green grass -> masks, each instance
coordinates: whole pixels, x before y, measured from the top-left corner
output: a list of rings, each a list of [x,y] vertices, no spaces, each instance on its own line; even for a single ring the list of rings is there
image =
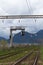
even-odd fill
[[[33,48],[29,47],[16,47],[16,48],[4,49],[0,49],[0,56],[3,55],[5,55],[9,53],[13,53],[14,51],[14,53],[18,53],[25,50],[29,50]]]
[[[1,55],[5,56],[6,53],[11,52],[11,54],[13,50],[14,53],[18,53],[17,54],[10,57],[6,58],[2,60],[0,60],[0,62],[4,62],[8,61],[6,62],[14,61],[20,58],[26,54],[30,51],[30,48],[28,47],[19,47],[15,48],[9,50],[11,51],[7,50],[4,50],[4,52],[1,50],[0,54],[1,52],[0,56]]]
[[[0,50],[0,56],[3,55],[5,55],[9,53],[13,53],[14,52],[15,53],[25,50],[25,48],[17,47],[18,48],[14,48],[6,49]]]
[[[1,63],[5,62],[3,63],[7,62],[11,62],[16,61],[27,54],[28,53],[33,50],[38,50],[38,46],[27,46],[23,47],[19,47],[6,49],[0,49],[0,56],[3,55],[4,56],[9,53],[13,54],[11,53],[17,53],[17,54],[7,58],[0,60],[0,64]]]
[[[41,46],[40,49],[40,58],[43,62],[43,46]]]
[[[23,52],[21,53],[20,53],[16,55],[10,57],[2,60],[0,60],[0,62],[8,62],[15,61],[21,58],[22,57],[28,53]]]

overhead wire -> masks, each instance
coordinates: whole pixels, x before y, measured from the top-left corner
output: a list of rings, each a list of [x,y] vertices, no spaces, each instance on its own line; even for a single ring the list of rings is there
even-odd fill
[[[28,6],[28,11],[29,11],[31,15],[31,11],[32,9],[30,4],[30,0],[28,5],[28,1],[26,0],[27,8]],[[20,23],[21,22],[21,18],[17,21]],[[29,8],[31,8],[30,11],[29,10]]]
[[[33,10],[32,8],[29,0],[26,0],[26,5],[27,3],[28,10],[30,13],[30,15]],[[30,9],[30,10],[29,11],[29,9]]]
[[[30,0],[26,0],[27,5],[28,9],[28,12],[30,8],[30,16],[32,11],[33,11],[32,7],[30,3]],[[34,20],[36,24],[37,19],[36,21],[36,17]],[[36,26],[35,29],[37,29]],[[35,35],[37,35],[36,33]],[[29,4],[28,5],[28,3],[29,3]]]
[[[26,0],[27,8],[28,6],[28,12],[30,7],[30,15],[33,10],[32,7],[30,3],[30,0]],[[36,19],[34,19],[35,21],[36,23]],[[28,3],[29,3],[29,4],[28,5]]]

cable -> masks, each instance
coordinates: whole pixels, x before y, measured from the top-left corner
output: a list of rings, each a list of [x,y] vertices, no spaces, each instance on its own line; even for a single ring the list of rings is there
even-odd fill
[[[26,3],[29,11],[29,6],[27,0],[26,1]]]
[[[30,12],[30,14],[32,10],[33,11],[32,7],[31,7],[30,0],[26,0],[27,6],[29,11],[29,7],[30,9],[31,8]],[[34,19],[35,21],[36,23],[36,19]],[[28,3],[29,3],[29,4],[28,5]],[[29,6],[30,4],[30,7]]]
[[[33,11],[31,6],[30,1],[26,0],[27,6],[28,8],[28,12],[30,7],[31,8],[30,13],[31,15],[31,11]],[[29,4],[28,5],[28,3],[29,3]]]
[[[28,5],[28,1],[26,0],[26,2],[29,10],[29,5],[30,5],[30,8],[31,8],[30,13],[31,13],[31,11],[33,11],[31,5],[30,5],[30,1],[29,1],[29,5]],[[34,19],[35,23],[36,23],[37,20],[36,19]],[[35,27],[35,29],[38,29]]]
[[[31,10],[30,10],[30,15],[33,10],[32,8],[29,0],[26,0],[27,6],[29,11],[29,8],[31,8]],[[33,20],[35,21],[36,24],[36,19]],[[29,4],[28,4],[29,3]],[[30,6],[30,7],[29,6]]]

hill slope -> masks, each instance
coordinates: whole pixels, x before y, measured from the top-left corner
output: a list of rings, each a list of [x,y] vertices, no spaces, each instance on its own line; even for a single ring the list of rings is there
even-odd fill
[[[43,30],[41,30],[35,34],[30,34],[32,33],[25,32],[25,35],[23,36],[22,37],[21,32],[17,34],[13,37],[13,42],[18,43],[42,43],[43,41]]]
[[[43,30],[41,30],[35,34],[30,34],[32,33],[25,32],[25,35],[23,36],[22,37],[21,32],[18,33],[14,35],[13,40],[14,43],[43,43]],[[3,40],[5,40],[9,42],[11,40],[1,37],[0,36],[0,41]]]

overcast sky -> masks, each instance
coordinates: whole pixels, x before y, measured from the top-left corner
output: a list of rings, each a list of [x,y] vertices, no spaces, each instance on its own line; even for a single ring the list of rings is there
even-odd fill
[[[19,15],[19,14],[38,14],[39,15],[39,14],[43,14],[43,0],[27,0],[28,3],[28,6],[27,6],[26,0],[0,0],[0,15],[9,15],[10,14],[11,15],[12,14],[12,15]],[[36,23],[34,19],[33,20],[32,19],[29,19],[27,20],[27,19],[23,20],[21,19],[19,24],[19,20],[0,20],[0,36],[8,36],[10,32],[9,32],[9,28],[1,28],[1,27],[18,26],[18,25],[21,25],[22,26],[24,25],[24,26],[28,26],[28,27],[26,27],[26,31],[30,32],[30,33],[35,33],[40,30],[43,29],[43,19],[40,19],[39,20],[37,18]],[[28,6],[30,6],[28,7]],[[15,33],[16,33],[16,32]]]

